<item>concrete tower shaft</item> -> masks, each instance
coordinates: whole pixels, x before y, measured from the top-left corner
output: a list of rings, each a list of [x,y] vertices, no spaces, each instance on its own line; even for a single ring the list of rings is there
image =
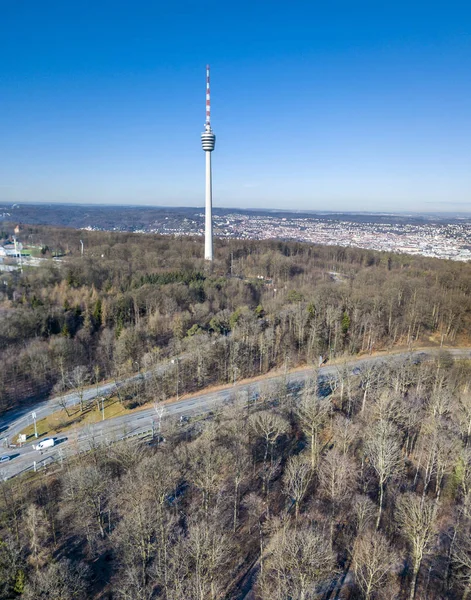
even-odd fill
[[[212,261],[213,259],[213,239],[212,216],[212,182],[211,159],[211,151],[205,151],[206,161],[205,192],[205,247],[204,256],[205,260]]]

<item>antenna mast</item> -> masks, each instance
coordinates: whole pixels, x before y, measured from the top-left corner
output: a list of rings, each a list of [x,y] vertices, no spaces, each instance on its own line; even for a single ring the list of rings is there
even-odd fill
[[[210,119],[210,67],[208,64],[206,67],[206,115],[205,128],[208,132],[209,131],[211,130]]]

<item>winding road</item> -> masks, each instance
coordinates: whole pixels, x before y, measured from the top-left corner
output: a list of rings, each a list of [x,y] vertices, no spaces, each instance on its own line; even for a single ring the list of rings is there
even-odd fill
[[[65,399],[68,406],[73,406],[79,402],[78,394],[70,393],[62,397],[52,398],[20,410],[11,411],[0,418],[0,436],[3,441],[3,447],[0,452],[11,457],[10,461],[0,464],[0,478],[5,480],[30,470],[44,468],[45,465],[62,460],[78,452],[85,451],[98,444],[109,443],[132,436],[139,436],[158,428],[159,417],[154,407],[137,410],[131,413],[67,431],[67,437],[59,435],[55,436],[56,443],[54,447],[42,453],[33,449],[32,444],[37,442],[33,437],[19,448],[6,448],[7,441],[15,438],[31,421],[31,412],[35,412],[39,420],[60,409],[59,402]],[[313,374],[313,366],[294,370],[287,373],[278,373],[253,380],[247,380],[235,385],[225,386],[212,391],[201,392],[176,401],[165,402],[162,424],[165,430],[165,419],[172,417],[193,416],[211,411],[235,398],[246,399],[254,397],[264,386],[280,382],[286,377],[289,384],[301,385]],[[319,378],[324,378],[338,375],[338,368],[346,366],[354,375],[373,363],[379,366],[386,361],[416,360],[427,360],[439,353],[439,348],[408,352],[384,354],[351,359],[341,363],[324,365],[319,370]],[[115,383],[109,383],[91,388],[84,393],[84,399],[88,401],[96,397],[111,393],[115,387]],[[447,352],[455,359],[471,358],[471,348],[446,348]],[[160,365],[157,370],[164,370],[169,365]],[[122,383],[130,381],[139,376],[135,376]]]

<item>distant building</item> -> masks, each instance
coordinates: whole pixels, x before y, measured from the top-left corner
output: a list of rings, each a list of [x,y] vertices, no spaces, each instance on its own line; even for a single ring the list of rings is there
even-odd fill
[[[8,243],[3,246],[0,246],[0,257],[9,257],[20,258],[23,247],[22,243],[17,243],[15,249],[15,244]]]

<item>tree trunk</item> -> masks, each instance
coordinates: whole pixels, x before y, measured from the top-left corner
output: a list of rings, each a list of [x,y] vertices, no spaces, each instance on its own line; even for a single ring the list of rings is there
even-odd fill
[[[378,515],[376,523],[376,530],[380,529],[379,528],[382,514],[383,503],[384,487],[383,483],[380,483],[380,491],[379,504],[379,508]]]
[[[413,600],[415,599],[416,589],[418,581],[419,574],[420,568],[420,561],[416,561],[415,566],[414,564],[413,574],[410,592],[409,596],[409,600]]]
[[[368,389],[368,385],[366,385],[364,390],[363,397],[362,401],[361,414],[363,414],[365,408],[367,395]]]
[[[234,502],[233,523],[233,531],[235,532],[237,527],[238,509],[238,500],[239,484],[238,480],[236,480],[235,485],[235,495]]]
[[[462,600],[468,600],[471,590],[471,582],[466,585],[466,586],[463,593]]]
[[[313,470],[315,469],[316,463],[316,455],[317,445],[316,434],[314,433],[311,437],[311,465]]]

